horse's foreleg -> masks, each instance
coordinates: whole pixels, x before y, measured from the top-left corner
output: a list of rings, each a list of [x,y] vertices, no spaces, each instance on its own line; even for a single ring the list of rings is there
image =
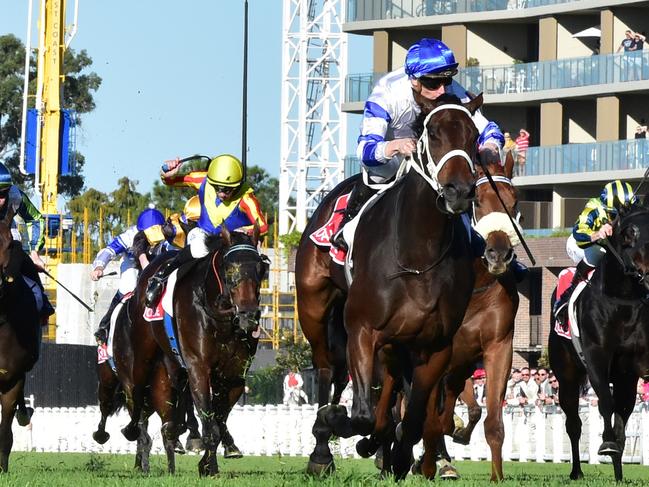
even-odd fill
[[[227,420],[232,409],[239,399],[242,394],[244,389],[244,384],[234,387],[228,392],[228,401],[225,405],[225,410],[218,415],[218,424],[221,435],[221,439],[224,449],[224,458],[232,459],[241,458],[244,456],[236,445],[232,436],[227,426]]]
[[[375,344],[372,332],[368,327],[357,326],[354,330],[349,332],[347,347],[348,362],[353,382],[353,399],[351,425],[356,433],[365,436],[372,433],[376,419],[372,406],[371,390],[374,364]]]
[[[12,424],[19,398],[23,397],[24,379],[24,375],[10,390],[0,395],[1,414],[0,427],[0,472],[7,472],[10,454],[13,443],[13,439]]]
[[[210,369],[196,360],[189,372],[189,377],[192,396],[197,409],[203,432],[203,445],[205,449],[204,454],[199,463],[198,467],[200,476],[215,476],[218,472],[218,466],[216,454],[217,447],[220,442],[220,434],[212,404],[212,389],[210,379]]]
[[[119,384],[119,380],[110,367],[107,361],[98,366],[98,374],[99,378],[98,391],[98,395],[101,417],[97,430],[93,434],[93,438],[97,443],[102,444],[106,443],[111,436],[105,431],[105,427],[108,416],[114,413],[116,408],[115,403],[117,399],[116,395]]]
[[[392,457],[394,474],[397,479],[404,478],[413,462],[412,453],[412,447],[421,439],[427,411],[435,410],[435,421],[426,421],[428,441],[428,443],[433,450],[442,431],[437,412],[437,394],[433,395],[433,387],[438,383],[448,364],[451,357],[451,350],[450,346],[430,355],[428,362],[413,369],[413,380],[411,393],[403,420],[397,428],[396,439]],[[434,475],[433,467],[429,466],[423,475]]]
[[[175,449],[178,442],[179,431],[173,419],[179,405],[177,401],[166,369],[162,363],[158,363],[151,385],[150,394],[150,401],[152,407],[161,419],[161,435],[167,459],[168,472],[171,474],[175,473]],[[180,448],[182,452],[182,446]]]
[[[145,413],[146,418],[139,422],[140,435],[137,440],[135,463],[135,468],[144,473],[148,473],[150,469],[149,460],[152,444],[152,440],[148,432],[148,413]]]
[[[626,442],[625,427],[630,416],[635,406],[637,377],[633,374],[621,375],[617,379],[614,385],[614,400],[615,404],[614,421],[614,428],[616,439],[622,453]],[[616,481],[623,481],[621,454],[612,456],[612,461],[614,468],[614,472]],[[618,370],[622,370],[624,366],[619,366]]]
[[[485,438],[490,448],[492,457],[491,465],[492,469],[491,480],[496,481],[503,480],[502,453],[502,447],[504,439],[504,427],[502,415],[502,406],[506,391],[506,386],[512,362],[513,347],[511,339],[513,335],[513,331],[510,337],[487,349],[484,355],[485,370],[489,385],[489,389],[486,399],[487,414],[484,425]]]

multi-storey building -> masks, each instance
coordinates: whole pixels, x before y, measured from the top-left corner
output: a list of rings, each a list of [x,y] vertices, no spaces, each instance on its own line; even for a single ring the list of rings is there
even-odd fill
[[[627,30],[644,34],[649,33],[649,1],[627,0],[348,0],[346,33],[373,36],[373,73],[356,73],[350,66],[344,111],[359,114],[374,82],[384,73],[402,66],[409,46],[422,37],[440,38],[452,48],[460,65],[459,81],[471,92],[484,92],[484,113],[515,137],[522,127],[531,133],[525,173],[514,178],[527,235],[546,233],[571,227],[587,198],[597,195],[606,182],[616,178],[638,182],[649,164],[649,144],[647,139],[634,139],[636,128],[649,123],[649,49],[633,53],[618,50]],[[565,239],[547,239],[531,245],[541,256],[529,279],[521,288],[521,305],[517,319],[516,348],[519,361],[528,358],[534,361],[546,345],[550,307],[549,296],[558,270],[569,263],[564,248]]]

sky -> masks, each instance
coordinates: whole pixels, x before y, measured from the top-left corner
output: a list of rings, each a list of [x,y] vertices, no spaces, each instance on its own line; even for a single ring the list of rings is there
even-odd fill
[[[116,180],[125,175],[139,181],[138,191],[149,191],[164,160],[196,154],[241,153],[241,124],[243,33],[243,0],[189,0],[182,2],[167,0],[79,0],[78,32],[70,47],[77,51],[85,48],[93,60],[92,68],[104,81],[95,96],[96,110],[82,116],[82,126],[77,129],[77,149],[87,157],[84,171],[86,186],[107,192],[116,189]],[[261,166],[276,178],[279,174],[282,19],[282,0],[249,0],[249,25],[248,164]],[[24,41],[26,37],[28,0],[0,0],[0,35],[12,33]],[[371,72],[371,38],[349,35],[349,73]],[[349,117],[350,141],[358,131],[356,118]],[[36,43],[37,0],[35,0],[32,43]],[[72,21],[73,0],[68,0],[68,24]],[[348,142],[348,152],[354,151]]]

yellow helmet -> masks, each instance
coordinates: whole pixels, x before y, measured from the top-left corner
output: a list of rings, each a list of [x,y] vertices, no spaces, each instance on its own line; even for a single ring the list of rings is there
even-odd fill
[[[188,200],[185,205],[183,212],[187,221],[196,221],[199,219],[201,211],[199,196],[195,195]]]
[[[210,163],[207,174],[207,179],[209,183],[216,186],[235,187],[239,186],[241,184],[243,177],[243,166],[239,159],[229,154],[224,154],[214,158]]]

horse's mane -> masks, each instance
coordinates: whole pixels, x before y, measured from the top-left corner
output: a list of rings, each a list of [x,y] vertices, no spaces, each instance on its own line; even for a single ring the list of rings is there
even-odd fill
[[[413,125],[417,139],[421,136],[424,128],[423,124],[428,114],[435,108],[444,104],[453,104],[462,105],[462,102],[460,98],[453,94],[448,93],[444,93],[434,100],[433,101],[427,100],[422,104],[420,105],[421,111],[417,117]]]

